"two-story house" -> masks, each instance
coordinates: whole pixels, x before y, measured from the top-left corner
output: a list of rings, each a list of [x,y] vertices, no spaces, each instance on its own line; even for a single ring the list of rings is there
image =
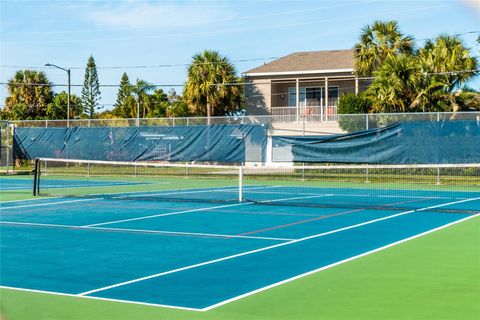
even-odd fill
[[[297,121],[305,116],[309,121],[323,122],[336,120],[338,97],[344,93],[357,93],[365,89],[368,84],[368,80],[357,78],[354,73],[354,65],[353,50],[333,50],[327,51],[297,52],[275,60],[243,73],[247,83],[245,87],[246,101],[247,106],[246,113],[250,115],[272,115],[275,122],[290,122]]]

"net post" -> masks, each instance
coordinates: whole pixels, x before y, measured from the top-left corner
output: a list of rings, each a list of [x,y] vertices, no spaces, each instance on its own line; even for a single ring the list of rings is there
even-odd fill
[[[239,202],[243,202],[243,169],[243,165],[240,165],[239,170],[239,192],[238,196],[239,198]]]
[[[37,196],[38,194],[37,188],[39,173],[39,160],[37,159],[35,159],[34,170],[33,188],[33,196]]]

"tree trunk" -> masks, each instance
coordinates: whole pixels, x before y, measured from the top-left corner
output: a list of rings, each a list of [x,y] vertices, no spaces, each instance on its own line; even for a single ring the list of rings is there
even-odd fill
[[[211,123],[211,107],[210,103],[207,102],[207,107],[206,105],[207,111],[207,125],[210,125]]]

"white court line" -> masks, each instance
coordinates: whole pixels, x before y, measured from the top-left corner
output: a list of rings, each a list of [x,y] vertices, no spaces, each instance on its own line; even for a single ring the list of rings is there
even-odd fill
[[[232,186],[226,187],[221,187],[205,189],[179,189],[171,191],[172,190],[166,190],[158,192],[150,193],[146,193],[135,196],[137,197],[145,197],[161,195],[174,195],[204,193],[216,192],[233,193],[238,193],[238,187]],[[262,187],[244,187],[243,191],[244,190],[253,190],[266,188],[264,186]],[[280,186],[271,186],[270,188],[275,188]],[[124,198],[120,196],[118,196],[113,198]]]
[[[208,189],[178,189],[168,190],[170,189],[163,190],[151,191],[143,190],[124,192],[123,191],[119,192],[100,193],[92,194],[88,194],[85,196],[102,196],[118,195],[120,196],[114,197],[111,199],[118,199],[129,198],[130,196],[124,197],[120,195],[138,194],[133,197],[146,197],[154,195],[166,195],[170,195],[177,194],[177,192],[192,193],[196,193],[213,192],[211,191],[220,192],[230,192],[237,193],[239,189],[232,189],[238,187],[230,186],[225,187],[220,187]],[[260,188],[266,188],[264,187],[250,187],[246,186],[247,190],[255,189]],[[281,186],[270,186],[267,188],[275,188]],[[170,184],[170,182],[166,182],[163,184]],[[62,194],[61,195],[56,196],[62,198]],[[226,191],[225,188],[229,188]],[[34,200],[33,198],[28,200]],[[21,201],[27,201],[26,199]],[[64,197],[69,197],[68,196],[63,196]],[[216,189],[221,188],[223,189]]]
[[[212,209],[216,209],[236,206],[245,205],[250,203],[234,203],[236,204],[231,204],[218,206],[198,208],[194,209],[179,211],[172,212],[168,213],[164,213],[152,215],[133,218],[118,220],[111,221],[100,223],[85,225],[82,227],[92,227],[111,224],[133,221],[148,219],[159,217],[175,215],[193,212],[199,212],[208,210]]]
[[[424,211],[435,208],[456,204],[471,201],[479,200],[479,197],[437,205],[414,210],[411,210],[376,219],[371,220],[350,226],[341,228],[318,234],[282,243],[236,254],[200,263],[155,274],[122,282],[80,293],[77,295],[82,296],[130,284],[179,272],[203,266],[252,254],[281,247],[308,240],[325,236],[347,230],[374,223],[417,212]]]
[[[40,196],[37,198],[18,200],[0,201],[0,205],[6,203],[11,203],[37,201],[52,199],[58,199],[69,198],[68,195],[57,195],[55,196]],[[100,196],[120,194],[127,194],[138,193],[145,194],[145,196],[149,196],[145,193],[149,191],[133,191],[129,192],[106,193],[91,194],[88,194],[88,196]],[[280,187],[282,186],[254,187],[250,187],[246,186],[247,190],[265,188],[273,188]],[[178,189],[175,191],[192,190],[190,189]],[[157,183],[160,184],[170,184],[170,182],[165,182],[163,183]],[[54,202],[56,203],[52,203],[52,204],[61,203],[59,202]],[[224,191],[224,192],[228,192],[231,190],[226,190],[228,191]],[[207,190],[210,191],[214,191],[211,189]],[[236,188],[234,187],[227,187],[230,188]],[[151,183],[154,184],[158,184],[156,183]],[[234,191],[237,192],[239,191]]]
[[[104,199],[102,198],[97,198],[93,199],[82,199],[67,201],[60,201],[44,203],[36,204],[21,205],[19,206],[1,207],[0,205],[0,210],[8,209],[12,209],[30,207],[45,206],[52,205],[70,203],[82,202],[91,201],[96,201]],[[46,199],[44,198],[43,198],[41,199]]]
[[[287,238],[267,237],[224,234],[201,233],[195,232],[169,231],[159,230],[138,229],[120,228],[91,227],[70,225],[37,223],[29,222],[4,221],[0,221],[0,225],[5,225],[42,227],[57,228],[70,229],[81,230],[104,231],[129,232],[132,233],[153,234],[166,235],[180,235],[191,236],[204,237],[227,238],[252,239],[266,240],[281,241],[290,241],[295,239]]]
[[[322,267],[275,283],[269,285],[246,293],[217,303],[200,310],[202,311],[207,311],[221,306],[229,303],[255,294],[278,286],[310,275],[345,263],[389,248],[403,243],[426,235],[465,221],[479,216],[477,215],[470,216],[447,224],[424,232],[389,244],[363,253],[328,265]]]
[[[141,186],[150,185],[147,183],[115,183],[107,184],[109,183],[102,184],[93,184],[87,185],[83,184],[73,185],[49,185],[45,186],[45,185],[42,186],[42,190],[47,189],[56,189],[71,188],[80,189],[85,188],[106,187],[126,187]]]
[[[132,184],[124,183],[116,183],[112,184],[104,183],[106,184],[103,183],[99,184],[92,184],[88,185],[82,184],[60,185],[52,185],[42,186],[43,189],[51,189],[72,188],[78,189],[82,188],[102,187],[119,186],[129,186],[142,185],[146,185],[143,183],[130,183]],[[1,191],[18,190],[31,190],[34,188],[31,186],[26,186],[24,187],[14,187],[5,189],[1,189]]]
[[[237,203],[225,205],[199,208],[187,210],[171,212],[139,217],[119,220],[117,220],[94,224],[84,225],[84,227],[91,227],[105,225],[120,223],[141,220],[154,218],[181,214],[195,212],[207,211],[207,210],[224,208],[238,206],[255,204],[251,202],[240,202],[242,203]],[[304,197],[297,197],[271,200],[261,201],[258,203],[263,203],[284,201],[309,198],[318,197],[324,197],[329,195],[316,195],[318,196]]]
[[[81,298],[104,301],[117,302],[132,304],[139,305],[159,307],[192,311],[196,311],[198,312],[203,311],[202,309],[185,307],[179,306],[170,305],[156,304],[143,302],[139,302],[127,300],[114,299],[110,298],[105,298],[89,296],[82,296]],[[32,289],[28,289],[16,287],[4,286],[0,285],[0,288],[5,289],[28,292],[39,293],[54,295],[71,297],[75,298],[79,298],[79,296],[75,294],[62,293],[50,291],[38,290]]]
[[[44,200],[57,199],[61,199],[66,197],[55,196],[57,197],[48,196],[50,197],[45,197],[39,196],[39,197],[27,199],[20,200],[16,200],[0,201],[0,205],[6,203],[10,203],[14,202],[14,203],[18,202],[18,203],[36,201]]]
[[[20,190],[31,190],[32,188],[32,186],[28,186],[28,185],[26,186],[9,186],[8,188],[2,189],[4,188],[0,189],[0,191]]]

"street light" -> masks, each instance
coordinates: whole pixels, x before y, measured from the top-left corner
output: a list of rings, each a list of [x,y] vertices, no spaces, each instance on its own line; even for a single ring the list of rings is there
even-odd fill
[[[48,63],[44,65],[48,67],[53,67],[64,71],[67,72],[68,78],[68,83],[67,102],[67,127],[69,127],[70,111],[70,92],[71,88],[70,81],[70,69],[66,69],[56,65],[54,64]]]

